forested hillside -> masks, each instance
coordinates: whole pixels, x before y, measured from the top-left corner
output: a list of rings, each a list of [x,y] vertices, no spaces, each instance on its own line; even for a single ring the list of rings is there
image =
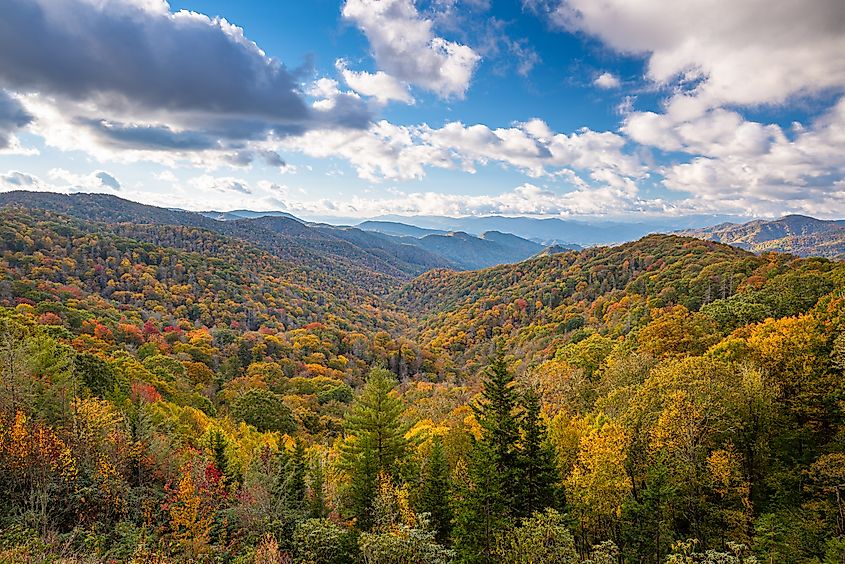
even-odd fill
[[[659,234],[629,244],[539,256],[521,263],[465,273],[436,268],[406,282],[408,267],[427,268],[418,254],[397,263],[395,252],[340,261],[347,239],[324,237],[287,217],[219,222],[196,215],[147,207],[111,208],[93,197],[89,205],[7,207],[0,211],[0,468],[0,561],[172,561],[369,563],[454,562],[841,562],[845,556],[845,375],[845,265],[773,253],[757,255],[724,244]],[[356,249],[378,247],[358,232],[349,233]]]
[[[835,220],[827,221],[799,215],[790,215],[773,221],[757,220],[743,224],[727,223],[708,228],[694,229],[682,232],[682,234],[725,243],[748,249],[755,252],[772,251],[790,253],[802,256],[818,256],[841,259],[845,254],[845,223]]]

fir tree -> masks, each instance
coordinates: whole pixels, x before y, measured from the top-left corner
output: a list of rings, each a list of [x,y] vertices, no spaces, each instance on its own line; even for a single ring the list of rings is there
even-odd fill
[[[295,442],[293,451],[289,453],[283,447],[280,453],[279,474],[276,486],[276,495],[286,513],[291,514],[300,514],[305,508],[307,489],[305,476],[306,472],[305,443],[300,438]]]
[[[394,478],[398,476],[409,451],[409,442],[405,437],[407,428],[400,419],[405,408],[395,392],[396,382],[391,372],[377,367],[371,371],[362,392],[355,400],[345,421],[346,440],[341,444],[341,465],[351,477],[349,492],[349,508],[359,527],[366,531],[372,526],[372,505],[376,490],[378,474],[383,473]]]
[[[499,352],[487,371],[487,375],[483,383],[482,400],[472,406],[476,419],[482,430],[481,443],[483,443],[503,483],[502,497],[506,506],[513,507],[513,503],[519,492],[517,470],[519,459],[518,443],[520,438],[518,421],[515,413],[518,399],[517,392],[514,386],[514,378],[507,366],[503,354]]]
[[[228,487],[238,482],[241,479],[237,472],[233,469],[226,452],[229,442],[224,432],[220,429],[212,429],[209,434],[208,440],[213,462],[216,468],[223,475],[223,483]]]
[[[481,437],[474,443],[458,498],[455,505],[454,530],[455,545],[462,559],[469,562],[491,562],[496,536],[508,523],[518,507],[520,492],[518,465],[521,459],[518,448],[519,427],[515,412],[517,405],[517,393],[514,387],[513,376],[508,369],[503,355],[499,353],[488,369],[484,381],[481,401],[472,406],[477,421],[481,429]]]
[[[451,523],[451,514],[449,506],[449,494],[450,490],[448,465],[441,437],[434,437],[431,452],[425,467],[419,505],[421,511],[429,514],[431,526],[435,530],[438,541],[442,543],[448,538]]]
[[[554,454],[548,440],[547,431],[541,419],[539,398],[534,390],[529,389],[523,395],[523,406],[524,412],[521,423],[522,443],[520,453],[519,476],[517,481],[521,489],[520,501],[521,517],[529,517],[536,512],[553,505],[556,470],[554,462]]]
[[[312,459],[308,467],[308,488],[309,492],[308,503],[308,510],[310,518],[319,519],[327,517],[329,513],[329,510],[325,494],[325,472],[322,459],[318,456]]]

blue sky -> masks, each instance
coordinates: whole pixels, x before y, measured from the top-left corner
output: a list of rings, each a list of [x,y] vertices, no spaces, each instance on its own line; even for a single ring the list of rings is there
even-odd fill
[[[805,213],[822,217],[845,217],[845,4],[840,1],[700,0],[669,4],[659,0],[528,0],[496,3],[486,0],[201,1],[123,0],[7,0],[0,8],[0,189],[109,192],[137,201],[193,209],[282,209],[304,216],[370,217],[385,214],[508,215],[633,217],[706,213],[765,216]]]

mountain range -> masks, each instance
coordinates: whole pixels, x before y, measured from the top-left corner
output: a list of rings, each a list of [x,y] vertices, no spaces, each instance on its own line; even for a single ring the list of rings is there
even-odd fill
[[[103,194],[62,194],[39,192],[13,191],[0,194],[0,206],[13,205],[52,211],[91,221],[182,226],[204,229],[226,236],[245,240],[283,260],[294,262],[308,259],[312,271],[330,273],[348,281],[366,281],[369,286],[383,293],[389,293],[400,283],[432,269],[473,270],[522,261],[533,256],[559,253],[594,245],[634,240],[651,233],[668,232],[727,244],[757,253],[772,251],[791,253],[802,257],[817,256],[836,259],[845,258],[845,220],[822,220],[800,215],[789,215],[776,220],[756,220],[744,223],[724,222],[705,227],[698,225],[708,218],[718,219],[722,216],[694,216],[650,221],[646,223],[593,222],[501,216],[455,218],[436,216],[389,216],[352,225],[336,225],[306,221],[286,212],[262,212],[247,210],[196,212],[150,206]]]
[[[835,259],[845,258],[845,220],[821,220],[801,215],[789,215],[772,221],[757,220],[741,224],[733,223],[723,223],[712,227],[679,231],[678,234],[729,244],[758,253],[770,251],[789,253],[803,257],[816,256]]]
[[[637,221],[612,221],[605,219],[574,219],[495,216],[475,216],[457,217],[422,215],[409,216],[395,215],[384,215],[356,223],[348,218],[321,217],[319,222],[333,224],[352,224],[362,229],[384,233],[389,235],[421,237],[430,234],[444,234],[452,232],[462,232],[476,236],[492,231],[507,233],[536,242],[543,246],[560,245],[568,248],[625,242],[653,233],[665,233],[679,230],[699,228],[736,220],[733,215],[695,215],[672,217],[650,217]],[[260,212],[237,210],[230,212],[210,211],[201,213],[215,219],[229,220],[262,215],[291,215],[284,212]]]
[[[391,234],[352,226],[339,226],[306,222],[283,212],[256,212],[246,211],[197,213],[176,209],[158,208],[103,194],[62,194],[39,192],[13,191],[0,194],[0,206],[14,205],[56,212],[90,221],[180,226],[204,229],[222,235],[244,240],[284,260],[299,262],[306,260],[313,271],[329,273],[347,281],[365,280],[371,288],[388,292],[400,281],[406,280],[433,268],[467,270],[520,261],[542,252],[545,247],[537,243],[506,233],[486,233],[479,237],[461,233],[433,233],[418,237]]]
[[[652,554],[655,530],[673,539],[698,538],[687,517],[694,510],[711,547],[724,541],[725,525],[741,514],[735,539],[763,529],[762,547],[772,544],[771,525],[808,536],[835,529],[838,515],[831,493],[843,476],[841,345],[845,316],[842,294],[845,262],[753,252],[704,239],[657,233],[624,244],[573,250],[551,247],[521,262],[471,271],[442,266],[457,249],[497,245],[500,253],[531,253],[541,244],[499,231],[398,234],[323,225],[275,215],[219,220],[189,212],[145,206],[110,196],[17,193],[0,195],[0,346],[3,360],[0,393],[0,487],[6,496],[0,511],[0,562],[54,561],[52,554],[30,559],[32,498],[38,494],[47,525],[63,557],[86,542],[70,541],[89,527],[98,545],[78,561],[124,561],[157,545],[170,552],[157,561],[195,561],[171,541],[188,533],[206,561],[259,552],[262,534],[270,548],[249,561],[358,562],[376,544],[394,548],[398,534],[361,531],[348,493],[360,482],[362,503],[430,511],[420,496],[407,494],[442,482],[437,509],[456,507],[474,524],[499,474],[520,485],[539,475],[578,528],[613,519],[632,563]],[[569,544],[563,558],[540,555],[533,562],[575,562],[576,552],[565,514],[549,510],[521,521]],[[375,473],[377,439],[363,438],[363,429],[385,430],[394,449],[404,449],[401,487]],[[838,234],[835,225],[806,218],[786,218],[753,232],[779,238]],[[494,467],[485,434],[506,424],[512,466]],[[309,544],[340,538],[365,539],[340,560],[334,544],[312,559]],[[275,526],[301,540],[295,561],[285,557],[266,528]],[[399,528],[438,548],[424,520]],[[768,562],[820,562],[820,548],[805,558],[763,555]],[[444,541],[460,548],[469,534],[454,526]],[[533,533],[502,563],[522,561]],[[431,552],[406,553],[405,562],[452,562],[417,556]],[[806,498],[782,494],[806,480]],[[212,534],[216,516],[232,534]],[[451,505],[452,496],[478,496],[475,501]],[[708,551],[711,561],[729,562],[732,556]],[[392,553],[365,561],[396,561]],[[745,452],[756,461],[746,474]]]

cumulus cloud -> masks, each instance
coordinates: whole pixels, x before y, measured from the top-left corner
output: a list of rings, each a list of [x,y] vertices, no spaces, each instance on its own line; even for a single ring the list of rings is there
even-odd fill
[[[838,0],[813,0],[808,3],[791,2],[700,0],[672,4],[656,0],[524,0],[528,7],[546,14],[553,26],[595,37],[618,52],[644,56],[647,60],[646,79],[672,92],[660,112],[635,111],[631,103],[624,106],[621,133],[637,144],[673,153],[674,164],[653,167],[665,186],[690,196],[680,204],[703,210],[753,212],[767,215],[792,211],[829,215],[834,209],[845,213],[841,184],[845,174],[845,99],[841,99],[815,123],[786,133],[779,125],[755,122],[742,115],[742,108],[786,104],[801,96],[816,96],[818,101],[845,91],[845,3]]]
[[[38,131],[54,146],[110,150],[159,151],[181,153],[212,151],[235,151],[262,139],[300,133],[314,127],[367,127],[371,117],[362,101],[340,95],[331,109],[313,107],[301,90],[302,73],[268,56],[238,28],[225,20],[187,11],[171,12],[165,0],[8,0],[0,6],[0,86],[19,93],[30,114],[45,124]],[[0,113],[9,104],[0,99]]]
[[[528,215],[561,216],[618,214],[635,210],[652,213],[664,212],[668,206],[660,199],[645,200],[640,198],[635,189],[609,185],[560,190],[531,183],[525,183],[512,189],[484,195],[414,191],[389,190],[378,196],[354,196],[340,200],[334,199],[304,200],[295,198],[288,187],[267,181],[260,181],[247,187],[248,192],[241,190],[218,191],[213,204],[206,200],[201,202],[187,198],[178,201],[180,206],[189,209],[204,209],[211,205],[224,209],[247,206],[251,209],[274,209],[302,215],[331,215],[349,217],[373,217],[386,214],[463,216],[468,215]],[[191,188],[200,185],[207,188],[216,182],[233,180],[204,177],[189,181]]]
[[[425,124],[414,126],[398,126],[383,120],[364,131],[315,131],[283,141],[283,146],[290,150],[302,152],[313,157],[340,157],[349,161],[360,177],[369,181],[418,179],[425,176],[427,168],[452,169],[475,172],[477,166],[498,163],[518,169],[533,177],[549,175],[571,168],[587,171],[608,170],[619,176],[642,177],[646,172],[637,157],[624,151],[626,138],[611,132],[596,132],[585,128],[569,135],[552,131],[544,121],[536,119],[506,128],[491,128],[483,124],[467,125],[460,122],[451,122],[440,128],[432,128]]]
[[[606,215],[638,211],[656,212],[666,209],[661,200],[646,201],[641,199],[634,193],[608,186],[561,191],[526,182],[510,191],[484,195],[448,194],[433,192],[397,192],[390,197],[378,199],[354,198],[348,202],[340,203],[335,213],[364,216],[374,216],[392,213],[411,215],[445,215],[454,216],[477,215],[530,215],[553,216]]]
[[[110,188],[114,190],[120,190],[121,186],[120,182],[112,175],[104,171],[98,171],[95,175],[103,186]]]
[[[14,133],[19,129],[29,124],[33,118],[17,100],[11,96],[5,90],[0,90],[0,150],[6,149],[12,147],[15,142]]]
[[[54,185],[64,191],[75,192],[79,191],[90,192],[116,192],[121,190],[121,183],[111,174],[105,171],[100,170],[87,174],[79,174],[60,168],[55,168],[48,171],[48,176],[53,181]]]
[[[828,89],[842,89],[845,85],[845,62],[841,55],[845,50],[845,4],[840,0],[812,0],[808,2],[771,2],[767,0],[692,0],[684,2],[609,0],[526,0],[527,5],[545,12],[553,24],[567,30],[582,32],[598,38],[613,49],[623,53],[644,55],[648,57],[647,75],[651,80],[663,84],[679,81],[694,85],[697,94],[711,107],[726,104],[750,105],[783,103],[793,95],[821,93]]]
[[[18,171],[8,171],[7,173],[0,175],[0,187],[9,190],[34,190],[40,188],[41,182],[37,177]]]
[[[347,85],[356,92],[362,95],[372,97],[382,104],[394,101],[410,104],[414,104],[414,97],[410,94],[408,85],[398,80],[394,77],[382,71],[371,73],[363,71],[358,72],[349,70],[344,60],[338,60],[336,66]]]
[[[845,169],[845,98],[807,128],[798,128],[792,140],[776,125],[763,126],[753,122],[743,121],[737,116],[724,116],[722,111],[711,113],[712,123],[700,123],[702,135],[694,137],[669,135],[667,143],[681,143],[682,149],[702,153],[689,161],[668,166],[662,171],[666,187],[691,194],[691,201],[702,207],[734,207],[768,215],[786,210],[826,216],[845,213],[845,193],[842,188]],[[717,139],[725,135],[724,146]]]
[[[55,168],[48,171],[46,180],[34,175],[12,170],[0,175],[0,190],[15,190],[46,191],[66,193],[81,192],[100,192],[113,193],[121,190],[121,183],[110,173],[100,170],[85,174],[76,173],[60,168]]]
[[[403,83],[416,85],[431,91],[442,97],[463,97],[467,90],[474,72],[481,58],[470,46],[444,39],[434,33],[432,20],[425,18],[419,13],[412,0],[346,0],[341,13],[345,19],[356,24],[368,38],[374,58],[380,70]]]
[[[611,73],[606,71],[600,74],[594,79],[593,84],[600,88],[605,89],[611,89],[618,88],[621,84],[620,79]]]
[[[694,117],[687,117],[676,114],[676,104],[669,104],[665,113],[660,114],[652,112],[635,112],[628,115],[624,122],[622,129],[630,138],[639,143],[659,148],[666,151],[680,151],[713,157],[753,157],[767,152],[774,143],[786,141],[784,135],[779,126],[771,124],[767,125],[747,120],[738,113],[721,108],[712,109]]]
[[[253,192],[246,180],[232,177],[217,177],[209,175],[201,175],[190,180],[188,184],[194,189],[205,192],[212,191],[227,193],[233,192],[243,194],[252,194]]]

